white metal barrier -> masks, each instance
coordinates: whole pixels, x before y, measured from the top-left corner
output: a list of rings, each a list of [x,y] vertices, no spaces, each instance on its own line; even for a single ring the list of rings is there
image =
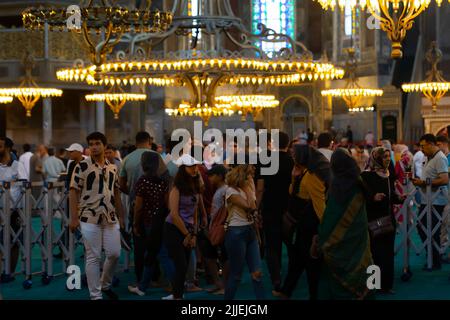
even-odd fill
[[[41,275],[43,284],[49,284],[55,275],[64,275],[69,265],[75,264],[75,256],[77,248],[83,246],[81,234],[73,234],[69,230],[68,192],[63,182],[51,183],[43,183],[17,182],[20,188],[20,196],[14,201],[11,195],[12,183],[3,183],[0,187],[0,269],[2,282],[9,282],[13,275],[10,267],[11,261],[11,252],[14,246],[20,251],[21,263],[17,273],[25,274],[24,288],[30,288],[32,284],[32,275]],[[409,262],[411,249],[416,255],[427,252],[427,265],[431,270],[432,264],[432,248],[436,248],[440,253],[444,253],[448,244],[443,246],[435,241],[433,236],[439,231],[442,224],[442,218],[432,205],[434,199],[443,193],[441,189],[433,193],[430,181],[427,181],[426,191],[422,192],[420,188],[410,187],[405,201],[396,216],[397,221],[402,217],[403,222],[398,224],[397,230],[400,240],[395,247],[395,254],[402,253],[403,271],[402,279],[407,282],[411,277]],[[56,247],[62,251],[63,260],[61,272],[55,273],[54,267],[55,261],[53,254]],[[130,265],[130,252],[125,251],[124,264],[121,269],[127,273]],[[32,259],[33,253],[40,255],[41,266],[33,271]],[[122,199],[125,215],[129,215],[128,200],[125,194]],[[422,242],[415,234],[419,228],[426,234],[426,240]],[[39,196],[33,197],[32,187],[40,189]],[[20,223],[11,223],[11,216],[19,217]],[[129,220],[127,216],[125,222],[125,230],[130,232]],[[426,204],[420,211],[421,205],[420,200],[423,196],[426,200]],[[436,225],[432,225],[433,216],[437,220]],[[421,222],[426,217],[426,226]],[[406,181],[405,188],[410,184]]]
[[[41,275],[43,284],[49,284],[55,275],[65,275],[68,266],[75,264],[76,260],[75,254],[78,247],[83,246],[81,233],[70,233],[69,228],[70,218],[69,214],[68,193],[64,182],[48,183],[32,183],[26,182],[6,183],[0,184],[0,270],[2,283],[12,281],[13,273],[11,269],[12,251],[18,249],[21,259],[21,265],[16,267],[16,274],[25,274],[24,288],[31,288],[32,284],[31,279],[33,275]],[[58,248],[62,254],[61,272],[55,273],[54,267],[55,263],[54,252]],[[14,201],[11,195],[13,186],[20,188],[20,197]],[[125,264],[121,267],[127,272],[129,268],[130,252],[125,251]],[[40,267],[32,266],[33,254],[40,254]],[[11,217],[18,217],[19,223],[11,223]],[[39,192],[33,196],[32,188],[39,188]],[[123,210],[127,209],[127,198],[123,198],[125,206]],[[125,218],[127,228],[128,222]],[[124,211],[127,216],[128,211]]]
[[[443,244],[436,242],[435,236],[440,236],[441,227],[443,224],[443,218],[433,205],[434,200],[439,196],[448,197],[448,193],[440,188],[432,192],[431,180],[427,179],[425,192],[419,187],[411,187],[407,178],[404,183],[404,188],[407,189],[407,196],[401,208],[396,215],[396,221],[403,220],[397,227],[397,232],[400,239],[395,248],[396,255],[401,251],[402,255],[403,267],[402,281],[408,281],[412,275],[410,268],[410,251],[412,250],[417,256],[425,251],[427,257],[426,264],[428,270],[432,270],[433,262],[433,247],[441,254],[445,253],[448,247],[448,243]],[[425,241],[421,241],[416,234],[420,229],[426,236]],[[426,204],[422,204],[421,199],[425,199]],[[422,223],[425,219],[426,223]]]

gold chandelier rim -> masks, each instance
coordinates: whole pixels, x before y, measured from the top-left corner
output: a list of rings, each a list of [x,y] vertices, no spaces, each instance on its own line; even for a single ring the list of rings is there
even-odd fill
[[[13,101],[13,97],[11,96],[0,96],[0,104],[4,104],[11,103]]]
[[[239,109],[237,110],[246,109],[258,109],[275,108],[280,105],[280,101],[276,99],[275,95],[266,94],[262,94],[258,95],[254,94],[252,95],[224,95],[215,97],[216,106],[229,106],[233,109]]]
[[[225,105],[221,106],[215,105],[217,106],[210,106],[205,103],[203,106],[198,103],[195,107],[190,103],[186,102],[182,102],[175,108],[165,108],[165,112],[170,116],[229,116],[233,115],[235,111],[228,106]]]
[[[63,90],[55,88],[32,87],[18,87],[14,88],[0,88],[0,96],[10,96],[14,97],[27,96],[27,97],[34,96],[39,96],[44,98],[47,97],[59,97],[63,95]]]
[[[345,88],[341,89],[332,89],[322,90],[321,93],[322,96],[343,97],[365,97],[382,96],[383,94],[383,90],[381,89],[365,88]]]
[[[402,84],[402,90],[405,92],[414,92],[435,91],[449,91],[450,89],[450,82],[441,82],[437,81],[439,82],[426,82],[412,83],[408,83]]]
[[[86,82],[90,85],[103,85],[107,82],[120,84],[129,82],[136,83],[150,82],[150,85],[165,86],[175,86],[181,83],[170,77],[179,77],[180,72],[193,72],[197,73],[204,72],[229,72],[233,74],[228,81],[232,84],[241,82],[241,78],[247,79],[254,84],[264,82],[274,84],[296,83],[309,80],[338,79],[344,77],[344,70],[328,62],[308,61],[295,61],[287,60],[267,61],[260,59],[248,59],[244,58],[234,59],[215,59],[193,59],[171,60],[126,61],[105,63],[98,68],[94,65],[87,67],[64,68],[57,71],[57,79],[63,81]]]
[[[88,94],[84,96],[87,101],[144,101],[147,99],[147,95],[145,94],[131,93],[96,93],[92,94]]]

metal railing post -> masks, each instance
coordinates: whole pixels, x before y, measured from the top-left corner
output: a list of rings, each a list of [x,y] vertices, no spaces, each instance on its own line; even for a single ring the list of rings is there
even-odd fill
[[[433,266],[433,259],[432,236],[432,204],[431,179],[427,177],[426,184],[426,214],[427,226],[426,231],[427,237],[426,241],[427,249],[427,268],[431,270]]]
[[[409,216],[409,212],[410,208],[409,205],[409,197],[410,199],[409,195],[405,200],[400,211],[402,215],[403,221],[402,225],[403,241],[404,250],[403,251],[403,272],[406,273],[409,269],[409,241],[408,232]],[[403,190],[407,189],[408,183],[408,178],[406,178],[403,182]]]
[[[4,265],[4,274],[6,278],[11,277],[11,239],[10,230],[11,222],[10,193],[11,184],[8,182],[4,182],[2,186],[4,194],[3,199],[4,221],[3,220],[4,225],[3,230],[3,241],[4,253],[3,257]]]
[[[31,253],[32,241],[32,229],[31,231],[32,223],[32,217],[30,200],[31,192],[31,186],[29,182],[24,182],[22,187],[25,187],[25,200],[24,211],[25,221],[22,222],[25,232],[24,236],[25,268],[25,274],[27,280],[31,279],[31,257],[32,251]]]
[[[45,222],[46,226],[46,240],[47,262],[47,276],[53,276],[53,243],[52,239],[53,233],[53,218],[54,214],[53,210],[54,210],[53,202],[55,189],[53,183],[49,182],[48,186],[47,209]]]

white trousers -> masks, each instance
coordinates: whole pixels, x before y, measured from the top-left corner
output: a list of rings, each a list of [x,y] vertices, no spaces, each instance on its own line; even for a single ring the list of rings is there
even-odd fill
[[[86,264],[85,268],[90,296],[92,300],[102,299],[102,290],[106,290],[110,289],[114,272],[119,260],[121,250],[120,233],[120,227],[118,223],[114,224],[109,224],[105,221],[99,225],[80,222],[82,236],[84,241],[86,259]],[[103,272],[100,276],[100,266],[102,255],[102,249],[104,249],[106,258],[103,267]]]

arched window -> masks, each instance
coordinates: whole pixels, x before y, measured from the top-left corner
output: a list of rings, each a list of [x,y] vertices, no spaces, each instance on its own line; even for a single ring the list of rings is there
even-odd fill
[[[252,33],[259,33],[257,27],[258,23],[263,23],[269,28],[274,30],[275,32],[285,34],[289,36],[293,39],[295,39],[295,0],[252,0]],[[287,42],[263,42],[259,44],[264,52],[271,56],[282,48],[289,47]]]

